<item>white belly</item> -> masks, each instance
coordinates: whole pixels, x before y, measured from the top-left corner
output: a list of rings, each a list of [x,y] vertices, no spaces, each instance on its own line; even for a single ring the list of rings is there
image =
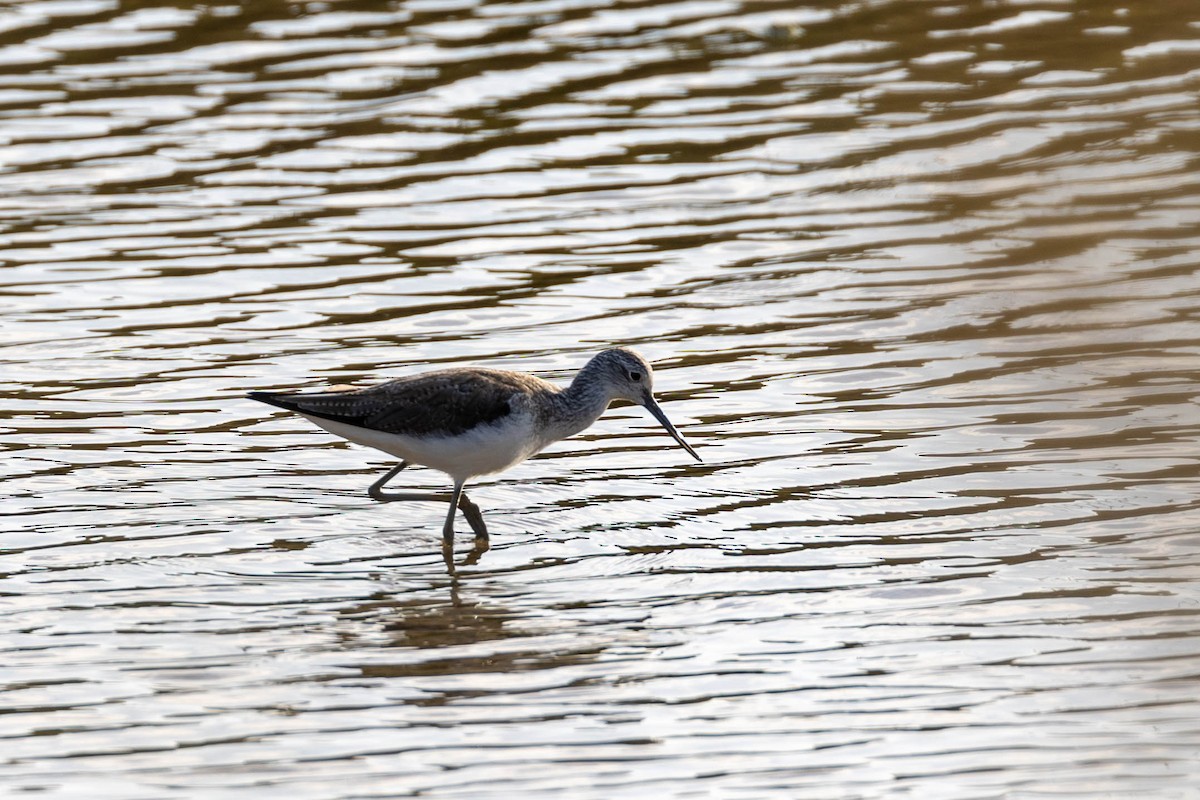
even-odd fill
[[[533,433],[532,418],[527,414],[512,414],[504,419],[503,424],[479,426],[460,435],[417,437],[373,430],[325,419],[304,415],[312,423],[333,434],[353,442],[379,450],[411,463],[426,466],[445,472],[457,481],[476,476],[500,472],[536,454],[542,448]]]

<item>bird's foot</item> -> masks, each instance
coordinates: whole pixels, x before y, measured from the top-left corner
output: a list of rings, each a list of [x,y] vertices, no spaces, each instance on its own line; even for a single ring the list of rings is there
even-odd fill
[[[368,493],[371,498],[381,502],[414,501],[445,502],[449,499],[449,495],[442,493],[386,493],[377,488],[377,486],[373,486],[368,489]]]
[[[490,549],[490,544],[487,537],[476,536],[471,550],[462,563],[463,566],[471,566],[477,564],[484,553]]]
[[[464,495],[460,500],[459,507],[475,534],[477,540],[481,539],[486,542],[489,534],[481,512],[478,506],[469,500]]]

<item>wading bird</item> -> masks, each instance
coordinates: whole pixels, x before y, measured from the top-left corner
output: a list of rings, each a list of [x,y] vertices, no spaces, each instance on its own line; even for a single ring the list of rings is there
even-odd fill
[[[333,435],[385,452],[402,461],[368,488],[368,495],[379,501],[449,501],[450,507],[443,529],[443,545],[449,562],[453,547],[455,508],[461,509],[475,533],[477,551],[487,549],[488,533],[479,508],[464,494],[464,483],[473,477],[500,472],[526,460],[554,442],[584,430],[597,420],[614,400],[627,400],[645,407],[687,453],[701,460],[660,408],[653,395],[653,372],[649,362],[632,350],[621,348],[604,350],[589,360],[566,389],[526,373],[471,367],[431,371],[364,388],[315,393],[251,392],[247,397],[300,414]],[[428,466],[448,474],[454,483],[452,493],[384,493],[382,487],[409,464]]]

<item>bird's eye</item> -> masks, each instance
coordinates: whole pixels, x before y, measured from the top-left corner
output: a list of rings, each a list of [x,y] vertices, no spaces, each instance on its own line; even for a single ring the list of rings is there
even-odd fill
[[[631,381],[637,382],[641,381],[642,377],[640,372],[633,371],[628,374]]]

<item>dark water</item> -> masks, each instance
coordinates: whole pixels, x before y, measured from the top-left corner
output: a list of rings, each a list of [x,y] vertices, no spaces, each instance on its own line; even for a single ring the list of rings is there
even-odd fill
[[[631,797],[798,798],[1200,797],[1200,282],[1200,7],[1190,0],[828,3],[570,0],[189,4],[56,0],[0,8],[0,476],[0,613],[0,795],[108,798]],[[241,398],[247,388],[318,387],[474,362],[568,379],[593,351],[619,342],[653,358],[664,407],[706,459],[695,465],[638,409],[615,409],[591,430],[472,490],[492,525],[494,548],[452,579],[440,559],[441,507],[372,503],[363,493],[387,461]],[[409,486],[443,488],[438,473],[408,471]]]

